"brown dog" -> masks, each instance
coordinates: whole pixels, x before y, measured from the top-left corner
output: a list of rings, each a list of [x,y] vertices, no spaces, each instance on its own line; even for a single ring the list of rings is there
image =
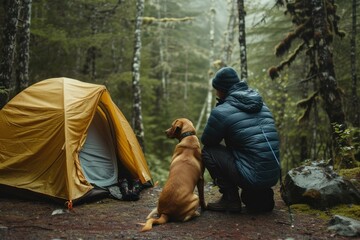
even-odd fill
[[[200,205],[202,210],[205,210],[206,206],[204,196],[204,181],[203,177],[204,171],[204,166],[201,159],[201,151],[200,144],[195,132],[195,129],[191,121],[185,118],[175,119],[170,128],[165,131],[168,138],[177,138],[180,142],[176,145],[171,161],[168,179],[160,195],[157,207],[153,209],[147,217],[147,222],[141,231],[146,231],[151,230],[153,224],[163,224],[169,221],[186,221],[192,218],[200,215],[197,209]],[[194,194],[195,185],[197,186],[199,195]],[[159,218],[151,217],[156,213],[158,214]]]

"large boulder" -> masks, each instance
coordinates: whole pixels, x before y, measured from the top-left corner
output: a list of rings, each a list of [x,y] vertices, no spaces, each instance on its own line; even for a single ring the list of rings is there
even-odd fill
[[[284,181],[284,187],[281,191],[281,195],[284,201],[289,205],[302,203],[318,209],[325,209],[340,204],[352,204],[350,203],[359,204],[360,202],[360,193],[351,181],[346,180],[333,171],[332,166],[320,165],[312,165],[308,166],[303,166],[292,169],[287,174]]]

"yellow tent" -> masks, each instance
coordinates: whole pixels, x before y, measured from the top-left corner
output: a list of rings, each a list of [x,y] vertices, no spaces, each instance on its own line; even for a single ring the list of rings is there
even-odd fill
[[[0,110],[0,185],[17,189],[27,190],[70,202],[79,199],[91,191],[94,185],[99,185],[103,187],[116,183],[119,167],[125,167],[134,178],[140,179],[142,183],[151,181],[151,175],[147,164],[140,146],[128,122],[119,109],[113,102],[105,86],[87,83],[67,78],[54,78],[39,82],[29,87],[17,95]]]

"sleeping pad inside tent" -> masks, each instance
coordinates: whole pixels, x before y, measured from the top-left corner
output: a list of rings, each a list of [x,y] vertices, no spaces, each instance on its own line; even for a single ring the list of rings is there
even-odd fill
[[[113,102],[105,86],[83,82],[67,78],[54,78],[41,81],[29,87],[21,92],[5,105],[0,111],[0,190],[3,197],[11,193],[20,196],[27,196],[32,193],[38,197],[47,197],[62,202],[79,202],[97,193],[115,193],[115,197],[119,198],[118,191],[123,180],[130,181],[128,185],[131,189],[131,182],[148,185],[152,183],[150,172],[143,153],[134,133],[128,122],[117,106]]]

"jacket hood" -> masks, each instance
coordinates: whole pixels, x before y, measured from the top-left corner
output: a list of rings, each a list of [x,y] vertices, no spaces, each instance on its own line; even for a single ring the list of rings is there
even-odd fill
[[[231,105],[241,110],[242,111],[249,113],[255,113],[259,112],[262,108],[263,104],[263,100],[260,94],[256,90],[249,88],[246,82],[242,81],[232,86],[229,90],[229,95],[226,97],[225,102],[227,102]]]

